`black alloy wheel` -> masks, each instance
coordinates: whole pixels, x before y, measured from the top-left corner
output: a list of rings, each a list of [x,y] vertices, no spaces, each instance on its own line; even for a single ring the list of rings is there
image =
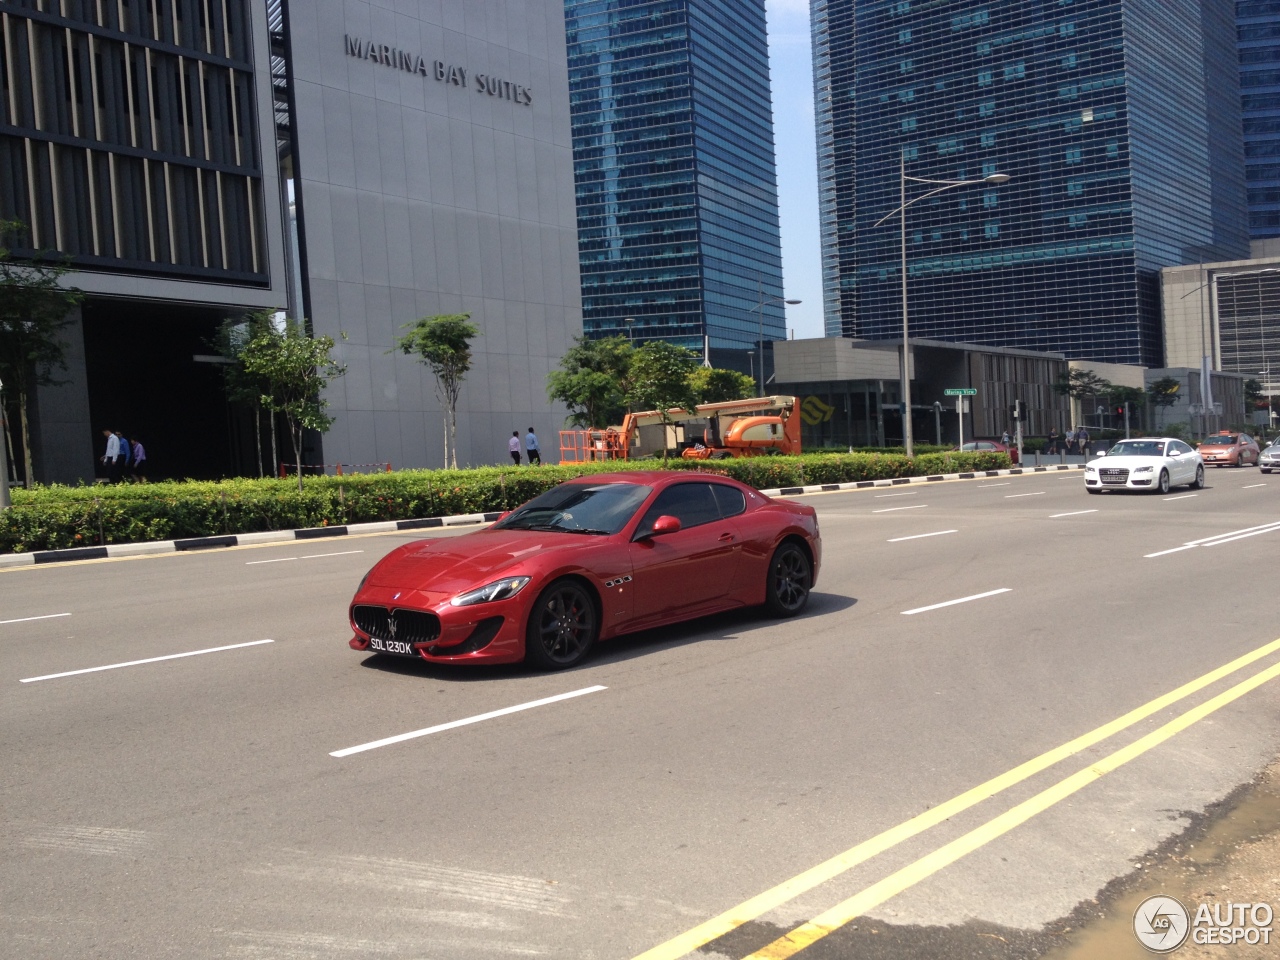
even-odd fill
[[[789,617],[800,613],[807,603],[812,581],[812,567],[806,552],[796,542],[786,541],[778,547],[769,564],[766,588],[766,607],[771,614],[782,617]]]
[[[1162,494],[1167,494],[1170,490],[1170,476],[1167,469],[1162,469],[1158,482],[1158,491]]]
[[[1195,479],[1192,485],[1194,489],[1199,490],[1204,489],[1205,485],[1205,475],[1203,465],[1199,465],[1197,468]]]
[[[545,669],[563,669],[576,665],[586,656],[599,633],[598,615],[594,601],[588,590],[577,581],[566,579],[554,582],[543,591],[533,607],[526,634],[526,662]]]

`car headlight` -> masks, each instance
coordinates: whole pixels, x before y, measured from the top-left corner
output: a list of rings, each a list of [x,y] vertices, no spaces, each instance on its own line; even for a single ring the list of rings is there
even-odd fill
[[[1147,466],[1141,466],[1134,469],[1133,474],[1149,473],[1153,472],[1154,467],[1149,465]]]
[[[454,606],[463,606],[508,599],[516,595],[529,583],[531,578],[526,576],[504,578],[481,587],[461,594],[451,599],[450,604]]]
[[[1094,466],[1086,466],[1085,473],[1088,474],[1096,474],[1097,470]]]

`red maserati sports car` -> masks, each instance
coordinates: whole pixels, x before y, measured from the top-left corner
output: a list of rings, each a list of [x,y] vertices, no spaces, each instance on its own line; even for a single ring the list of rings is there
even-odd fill
[[[803,610],[818,573],[822,548],[815,510],[808,506],[774,499],[733,480],[715,475],[681,472],[629,472],[579,478],[560,485],[507,514],[491,526],[456,538],[425,540],[398,547],[377,563],[362,581],[350,606],[353,649],[441,662],[466,663],[526,662],[548,670],[579,664],[597,640],[739,607],[763,605],[774,616],[792,616]]]

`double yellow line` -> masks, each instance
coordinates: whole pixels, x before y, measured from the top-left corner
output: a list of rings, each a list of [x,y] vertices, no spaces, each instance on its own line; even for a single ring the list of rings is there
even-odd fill
[[[887,850],[1167,708],[1280,649],[1279,638],[1054,749],[1024,763],[850,849],[637,956],[634,960],[676,960]],[[848,899],[759,950],[745,960],[779,960],[790,957],[852,920],[994,839],[1249,692],[1280,675],[1279,662],[1184,713],[1126,747],[1072,775]]]

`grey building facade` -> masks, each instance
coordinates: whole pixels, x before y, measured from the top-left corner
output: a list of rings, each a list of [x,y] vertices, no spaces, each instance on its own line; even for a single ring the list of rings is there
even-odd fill
[[[480,464],[504,461],[510,431],[534,426],[548,447],[565,414],[546,399],[546,377],[582,328],[562,0],[496,0],[476,5],[437,0],[403,3],[362,0],[292,0],[287,6],[288,55],[296,143],[300,249],[306,312],[316,333],[348,338],[335,353],[349,368],[327,393],[337,423],[323,439],[324,461],[438,467],[443,451],[443,425],[429,372],[412,358],[389,352],[403,325],[425,315],[468,312],[481,331],[459,405],[458,462]]]
[[[182,0],[169,4],[32,3],[4,4],[0,153],[0,217],[29,225],[13,248],[20,259],[42,250],[72,258],[67,281],[87,294],[66,330],[68,371],[33,398],[36,480],[69,482],[93,478],[100,429],[117,426],[145,441],[158,477],[256,474],[264,454],[245,415],[225,402],[210,340],[220,321],[256,309],[287,311],[335,340],[348,373],[328,391],[333,430],[308,440],[305,463],[441,466],[444,427],[428,370],[410,358],[388,353],[402,325],[429,314],[469,312],[481,331],[459,409],[459,461],[482,465],[506,459],[505,437],[532,426],[548,440],[564,417],[546,398],[546,375],[582,328],[562,0],[494,0],[481,5],[428,0],[418,2]]]

